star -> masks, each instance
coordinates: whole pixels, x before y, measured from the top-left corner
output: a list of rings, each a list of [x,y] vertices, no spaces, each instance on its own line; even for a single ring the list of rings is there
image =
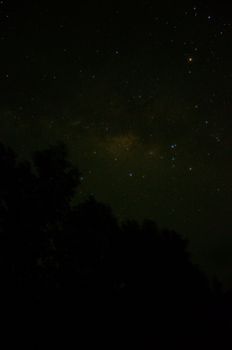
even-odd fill
[[[2,47],[2,73],[0,77],[2,103],[0,109],[0,139],[19,150],[21,158],[26,158],[38,149],[45,149],[59,140],[65,143],[70,154],[70,158],[85,176],[80,178],[85,196],[93,191],[99,199],[107,200],[114,210],[125,218],[129,215],[140,220],[147,216],[153,216],[158,221],[167,221],[167,225],[190,235],[196,241],[212,228],[211,212],[217,225],[226,231],[230,225],[228,209],[220,224],[220,218],[223,210],[230,207],[229,198],[231,173],[230,160],[231,139],[230,130],[232,103],[230,99],[232,75],[230,58],[232,50],[228,44],[232,24],[228,18],[223,4],[216,4],[225,12],[216,11],[214,5],[204,6],[195,1],[188,5],[181,2],[167,6],[150,1],[141,1],[138,10],[134,2],[132,21],[128,21],[128,15],[131,11],[130,5],[125,2],[122,7],[117,1],[117,8],[109,2],[107,6],[94,6],[93,17],[81,4],[75,5],[83,17],[78,21],[74,20],[76,11],[70,11],[72,6],[63,5],[61,11],[47,2],[45,7],[38,3],[38,11],[33,11],[33,20],[28,21],[28,12],[16,7],[17,14],[6,20],[4,13],[7,1],[0,0],[2,30],[0,36]],[[191,202],[193,194],[196,199],[195,213],[198,207],[205,210],[205,217],[194,216]],[[168,212],[175,207],[175,215],[168,222]],[[131,205],[139,192],[141,197],[136,206]],[[211,201],[212,194],[220,198],[220,203]],[[154,198],[157,202],[157,212],[153,211]],[[191,179],[199,185],[192,188]],[[24,21],[27,25],[27,35],[25,35]],[[45,25],[41,27],[41,13]],[[164,203],[168,203],[169,209],[165,208]],[[120,201],[123,195],[126,202]]]

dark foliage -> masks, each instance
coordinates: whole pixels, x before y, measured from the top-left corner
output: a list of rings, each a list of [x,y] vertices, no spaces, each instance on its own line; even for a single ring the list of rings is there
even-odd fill
[[[153,221],[145,221],[141,226],[136,222],[126,222],[120,225],[108,206],[97,202],[93,197],[75,207],[70,204],[79,184],[79,172],[68,161],[64,145],[58,145],[35,155],[33,164],[18,162],[14,152],[0,144],[0,248],[1,302],[2,316],[6,325],[9,318],[11,335],[8,341],[9,348],[18,347],[20,342],[32,349],[66,349],[99,347],[110,349],[123,348],[162,349],[176,346],[180,349],[213,348],[221,348],[230,341],[232,300],[230,292],[225,293],[218,287],[210,288],[207,278],[191,261],[187,249],[187,242],[175,232],[158,229]]]

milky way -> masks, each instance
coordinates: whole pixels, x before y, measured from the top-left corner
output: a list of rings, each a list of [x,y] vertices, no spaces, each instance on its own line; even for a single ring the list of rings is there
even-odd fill
[[[228,263],[231,254],[228,247],[232,245],[231,232],[231,180],[232,176],[231,157],[231,114],[232,110],[231,89],[231,55],[232,21],[228,14],[228,8],[203,5],[198,2],[179,2],[177,7],[171,2],[164,5],[154,5],[152,1],[145,1],[140,5],[129,6],[119,2],[78,5],[73,4],[60,6],[42,1],[12,6],[3,1],[0,5],[1,38],[1,78],[0,136],[2,141],[16,149],[21,157],[29,157],[34,150],[43,148],[60,140],[67,144],[72,161],[79,166],[82,173],[79,200],[93,193],[99,200],[109,203],[120,218],[155,219],[159,225],[173,228],[190,238],[193,255],[206,269],[227,277]]]

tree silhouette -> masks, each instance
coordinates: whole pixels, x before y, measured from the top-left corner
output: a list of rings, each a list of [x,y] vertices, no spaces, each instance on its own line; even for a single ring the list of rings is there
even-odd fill
[[[134,221],[127,221],[119,224],[109,206],[98,202],[92,197],[83,203],[73,206],[72,199],[78,192],[80,172],[68,160],[66,148],[63,144],[58,144],[35,154],[32,161],[20,162],[12,150],[0,144],[0,266],[2,302],[27,315],[29,319],[42,320],[42,326],[37,323],[34,335],[34,348],[45,349],[69,348],[82,342],[89,346],[98,344],[110,348],[131,348],[137,345],[144,349],[178,347],[182,349],[194,349],[198,346],[212,347],[218,346],[222,347],[223,340],[229,341],[227,337],[231,328],[231,293],[225,293],[219,288],[211,288],[206,277],[197,266],[192,263],[188,250],[188,242],[175,232],[170,230],[160,230],[153,221],[144,221],[141,225]],[[50,341],[46,339],[44,330],[47,326]]]

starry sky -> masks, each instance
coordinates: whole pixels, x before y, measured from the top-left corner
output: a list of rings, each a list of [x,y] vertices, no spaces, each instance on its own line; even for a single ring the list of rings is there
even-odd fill
[[[227,284],[232,285],[231,269],[232,265],[231,195],[232,103],[232,18],[230,5],[222,2],[216,5],[206,1],[139,1],[135,3],[123,1],[74,1],[59,2],[38,0],[13,2],[0,0],[0,140],[15,149],[22,158],[30,157],[34,150],[43,149],[60,140],[67,144],[72,161],[79,166],[82,173],[79,199],[84,199],[90,194],[94,194],[98,200],[109,203],[120,219],[129,218],[139,220],[150,218],[156,220],[160,226],[174,229],[189,238],[193,258],[212,274],[216,274]]]

